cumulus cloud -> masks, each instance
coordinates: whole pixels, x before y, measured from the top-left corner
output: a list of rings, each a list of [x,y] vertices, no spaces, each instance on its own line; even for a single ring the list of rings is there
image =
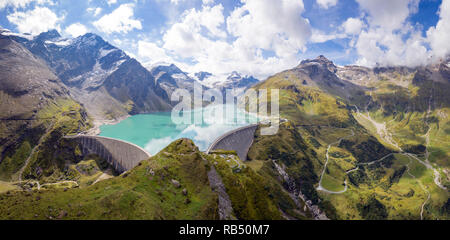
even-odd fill
[[[146,65],[153,64],[157,62],[171,62],[172,60],[166,53],[164,49],[151,42],[140,40],[142,41],[138,41],[138,55],[145,60],[146,64]]]
[[[294,0],[284,0],[275,2],[270,0],[245,0],[243,6],[234,10],[227,20],[227,28],[230,34],[238,38],[238,42],[247,48],[252,49],[256,48],[275,51],[277,57],[291,57],[296,54],[299,50],[305,50],[305,45],[311,34],[309,22],[300,15],[304,10],[304,6],[302,1]]]
[[[49,9],[45,7],[36,7],[35,9],[23,12],[18,11],[8,15],[7,17],[8,21],[16,25],[19,32],[24,33],[29,33],[33,35],[36,35],[42,32],[47,31],[51,29],[60,29],[59,24],[63,19],[65,17],[59,17],[53,12]]]
[[[117,0],[107,0],[107,4],[110,5],[116,4],[117,2]]]
[[[328,8],[336,5],[338,1],[339,0],[317,0],[317,2],[321,8],[328,9]]]
[[[360,19],[354,18],[348,18],[342,25],[343,28],[345,33],[351,35],[355,35],[359,34],[364,26],[364,24]]]
[[[98,16],[102,11],[102,8],[96,7],[98,8],[87,8],[86,11],[94,15],[94,16]]]
[[[211,4],[215,3],[214,2],[214,0],[202,0],[202,3],[206,5]]]
[[[83,24],[79,23],[75,23],[73,24],[72,24],[65,29],[65,32],[73,37],[77,37],[83,35],[88,31],[86,27]]]
[[[138,20],[134,19],[134,10],[135,4],[122,4],[110,14],[106,14],[97,21],[93,22],[93,25],[100,31],[109,34],[117,32],[118,33],[126,33],[134,29],[142,29],[142,23]]]
[[[358,2],[362,9],[369,13],[369,21],[371,26],[376,27],[381,27],[387,30],[393,30],[398,29],[402,27],[406,19],[410,14],[412,10],[417,8],[418,1],[414,0],[355,0]]]
[[[176,5],[182,2],[183,2],[187,0],[170,0],[171,3]]]
[[[213,7],[206,6],[200,11],[193,9],[185,11],[183,15],[182,20],[172,25],[170,29],[165,33],[163,38],[164,42],[164,47],[176,53],[182,57],[186,58],[202,54],[204,50],[211,46],[214,42],[208,37],[225,37],[226,33],[219,28],[224,22],[223,10],[223,6],[220,4]],[[207,30],[206,36],[202,34],[202,28]]]
[[[312,35],[309,41],[313,43],[322,43],[331,40],[341,38],[346,38],[347,36],[346,34],[342,33],[326,33],[317,29],[312,29]]]
[[[172,26],[165,34],[163,38],[165,43],[164,47],[177,53],[183,57],[189,57],[199,53],[205,48],[210,45],[212,41],[207,37],[225,37],[226,33],[219,27],[224,23],[223,6],[220,4],[213,7],[208,6],[204,6],[202,10],[198,11],[195,9],[188,10],[183,13],[183,16],[181,21],[174,24]],[[202,35],[202,29],[207,29],[207,36]]]
[[[424,44],[424,38],[422,37],[420,32],[410,32],[411,36],[405,40],[403,39],[403,35],[391,32],[387,32],[381,28],[370,29],[361,33],[356,44],[356,48],[360,57],[357,62],[358,64],[373,67],[378,65],[383,66],[393,66],[402,65],[411,67],[426,64],[428,60],[428,51]]]
[[[445,57],[450,54],[450,43],[449,45],[450,39],[450,0],[443,0],[443,1],[440,7],[439,14],[440,15],[439,20],[435,27],[431,27],[427,32],[428,41],[432,49],[434,57],[439,58]]]
[[[357,39],[355,45],[359,58],[356,63],[362,65],[373,67],[378,65],[385,66],[400,65],[413,67],[430,63],[431,57],[433,54],[427,47],[427,38],[422,36],[421,29],[411,25],[408,21],[408,17],[418,10],[418,0],[400,0],[396,1],[386,0],[357,0],[361,7],[367,14],[366,18],[368,23],[367,29],[361,31]],[[355,34],[360,31],[359,23],[347,21],[342,25],[347,33]],[[434,35],[435,27],[428,31],[429,38]],[[443,41],[448,42],[448,36],[440,36],[447,39]],[[441,20],[446,18],[441,13]],[[440,50],[443,48],[439,45]]]
[[[6,7],[21,8],[27,7],[29,4],[34,3],[38,5],[48,4],[49,5],[53,5],[54,3],[50,0],[0,0],[0,9],[2,9]]]
[[[262,78],[297,64],[297,53],[306,49],[305,46],[311,34],[309,22],[301,16],[304,9],[302,1],[292,0],[285,0],[277,2],[266,0],[242,0],[243,5],[234,9],[226,20],[223,13],[224,9],[220,3],[214,6],[205,5],[199,10],[193,9],[185,11],[179,21],[173,24],[164,34],[162,47],[172,55],[192,60],[193,64],[183,66],[188,71],[209,71],[218,74],[228,73],[235,70],[245,74],[252,74]],[[265,56],[263,52],[273,52],[270,57]]]

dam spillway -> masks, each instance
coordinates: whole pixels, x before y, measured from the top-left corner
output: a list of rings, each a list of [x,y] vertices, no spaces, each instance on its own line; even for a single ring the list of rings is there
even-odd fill
[[[80,144],[82,151],[83,155],[96,154],[107,161],[117,172],[121,173],[129,170],[137,166],[140,161],[149,159],[152,156],[140,147],[134,144],[120,140],[106,137],[97,136],[79,135],[75,136],[67,136],[64,138],[73,140]]]
[[[239,158],[243,161],[247,160],[247,155],[250,148],[253,143],[254,139],[254,135],[256,130],[258,126],[256,123],[251,125],[247,126],[236,129],[224,134],[212,143],[206,152],[209,153],[214,150],[228,150],[226,151],[235,150]]]

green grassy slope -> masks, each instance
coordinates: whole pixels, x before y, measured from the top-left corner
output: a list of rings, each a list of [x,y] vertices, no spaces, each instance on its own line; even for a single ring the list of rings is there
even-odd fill
[[[60,98],[46,104],[39,110],[36,113],[35,121],[30,121],[18,130],[17,134],[18,138],[11,144],[1,146],[6,148],[3,152],[3,160],[0,164],[0,179],[16,181],[19,177],[22,168],[24,168],[22,175],[23,178],[33,178],[37,179],[53,175],[57,178],[60,178],[60,173],[63,169],[66,161],[74,162],[76,159],[70,145],[61,137],[83,131],[90,127],[89,119],[81,105],[68,98]],[[19,123],[13,122],[12,124],[16,125]],[[12,126],[9,130],[15,129]]]
[[[208,164],[201,158],[200,153],[190,140],[180,140],[173,143],[160,153],[149,160],[143,162],[134,169],[120,176],[100,182],[85,188],[55,189],[27,192],[11,192],[0,195],[0,218],[5,219],[148,219],[218,219],[217,208],[217,196],[210,190],[207,176]],[[182,185],[178,188],[171,181],[176,180]],[[182,192],[184,188],[187,192],[186,197]]]
[[[94,184],[90,183],[102,171],[95,156],[91,156],[71,167],[75,172],[73,180],[77,182],[78,186],[63,184],[58,186],[42,187],[39,191],[35,186],[28,191],[18,190],[5,185],[0,193],[0,219],[218,219],[218,195],[211,190],[207,173],[214,166],[222,180],[231,201],[234,217],[238,219],[306,219],[310,217],[309,213],[303,211],[303,205],[296,204],[289,195],[276,180],[276,176],[268,174],[267,165],[261,166],[258,171],[241,162],[234,153],[217,152],[209,155],[200,152],[190,139],[181,139],[174,142],[150,159],[143,161],[135,168],[119,176],[104,180]]]
[[[433,170],[424,166],[421,162],[402,154],[390,154],[399,151],[396,147],[386,142],[371,123],[355,114],[353,105],[357,99],[351,100],[333,96],[317,87],[304,84],[302,77],[294,72],[298,70],[289,70],[274,76],[259,84],[254,88],[280,88],[280,116],[288,119],[288,123],[284,124],[276,136],[257,136],[248,156],[253,161],[270,163],[270,159],[281,162],[287,167],[286,172],[296,180],[297,185],[307,197],[322,208],[331,219],[449,219],[448,208],[449,192],[437,186],[434,182]],[[433,90],[434,98],[431,112],[427,114],[430,82],[423,82],[418,86],[411,86],[407,89],[380,81],[378,87],[372,83],[372,91],[368,91],[363,99],[373,98],[368,106],[371,117],[378,122],[386,122],[387,130],[393,132],[393,139],[409,152],[418,150],[420,160],[425,161],[425,150],[419,145],[428,145],[429,160],[441,174],[442,183],[448,186],[448,155],[450,151],[448,144],[448,126],[446,102],[443,92],[447,88],[440,86],[441,90]],[[340,192],[333,194],[317,189],[323,170],[322,187],[329,191]],[[402,84],[413,81],[414,74],[410,74],[407,78],[402,78]],[[324,171],[327,151],[330,159]],[[358,102],[360,108],[366,106],[368,102]],[[428,144],[425,136],[429,130],[430,139]],[[415,95],[411,95],[406,91],[414,91]],[[272,174],[276,174],[272,167]]]

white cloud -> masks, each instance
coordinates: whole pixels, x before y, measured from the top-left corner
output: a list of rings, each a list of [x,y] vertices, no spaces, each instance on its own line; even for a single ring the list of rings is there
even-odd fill
[[[73,37],[77,37],[83,35],[88,31],[86,27],[80,23],[76,23],[72,24],[65,29],[65,32]]]
[[[300,15],[304,10],[304,6],[302,1],[294,0],[284,0],[275,2],[270,0],[245,0],[242,7],[235,9],[227,20],[227,28],[230,34],[237,38],[242,46],[251,49],[258,49],[273,50],[278,57],[293,57],[299,50],[305,50],[305,45],[311,34],[309,22]]]
[[[377,65],[386,66],[396,66],[400,65],[413,67],[414,66],[423,65],[428,63],[429,57],[428,59],[429,53],[424,44],[424,38],[420,35],[422,33],[411,30],[410,32],[411,36],[405,40],[403,40],[403,35],[391,32],[387,32],[381,28],[370,29],[361,33],[357,42],[356,45],[357,50],[360,57],[357,62],[358,64],[372,67]]]
[[[126,33],[134,29],[142,29],[142,23],[138,20],[134,19],[134,10],[135,4],[122,4],[110,14],[106,14],[97,21],[93,22],[93,25],[100,31],[109,34],[116,32],[119,33]]]
[[[186,58],[200,54],[214,42],[207,37],[225,37],[226,33],[219,27],[224,23],[223,6],[220,4],[213,7],[206,6],[200,11],[193,9],[185,11],[180,22],[173,24],[169,30],[163,35],[164,47],[175,52],[181,56]],[[203,29],[207,29],[207,36],[205,36],[201,33]]]
[[[338,0],[317,0],[317,2],[321,8],[328,9],[329,7],[333,7],[333,6],[337,5]]]
[[[182,2],[183,2],[187,0],[170,0],[171,3],[176,5]]]
[[[107,0],[107,4],[110,5],[116,4],[117,2],[117,0]]]
[[[409,15],[411,10],[416,7],[417,1],[415,0],[355,0],[358,2],[362,9],[369,13],[369,22],[371,26],[376,27],[381,27],[387,30],[393,30],[398,29],[402,27],[406,19]]]
[[[408,21],[408,17],[418,10],[418,0],[399,0],[395,1],[389,0],[357,0],[361,7],[368,15],[366,18],[368,25],[366,29],[361,32],[357,38],[355,45],[359,57],[357,64],[374,67],[378,65],[385,66],[396,66],[400,65],[412,67],[430,63],[432,53],[427,49],[426,45],[427,39],[422,36],[421,29],[413,26]],[[351,23],[347,21],[342,25],[346,32],[350,34],[355,34],[361,30],[356,22]],[[433,35],[431,29],[429,36]]]
[[[214,2],[214,0],[202,0],[202,2],[204,5],[213,4]]]
[[[146,41],[138,41],[138,55],[145,61],[147,65],[149,64],[153,64],[159,62],[172,62],[172,58],[168,57],[164,49],[159,47],[154,43]]]
[[[364,26],[364,24],[360,19],[354,18],[349,18],[342,24],[342,28],[344,29],[344,32],[350,35],[355,35],[359,34]]]
[[[326,33],[322,31],[316,29],[312,29],[312,35],[310,39],[310,42],[315,43],[322,43],[331,40],[339,38],[346,38],[347,36],[346,34],[340,33]]]
[[[98,8],[88,8],[86,9],[87,11],[88,12],[94,15],[94,16],[98,16],[102,11],[102,8],[96,7]]]
[[[430,28],[427,32],[427,37],[433,52],[433,56],[437,58],[447,57],[450,53],[450,0],[443,0],[439,12],[440,17],[436,26]]]
[[[0,0],[0,9],[2,9],[6,7],[21,8],[27,7],[28,5],[32,3],[36,3],[38,5],[48,4],[49,5],[54,5],[54,3],[50,0]]]
[[[270,0],[242,0],[243,5],[233,10],[228,18],[224,19],[224,9],[222,5],[218,4],[214,6],[204,5],[201,10],[190,9],[184,12],[178,22],[174,23],[164,34],[162,48],[176,59],[181,58],[190,60],[191,64],[182,64],[180,67],[189,72],[206,71],[212,72],[218,75],[225,74],[235,70],[245,74],[251,74],[257,77],[262,78],[274,73],[294,66],[298,63],[297,54],[301,51],[306,49],[305,45],[311,35],[311,30],[308,21],[300,16],[304,10],[303,2],[296,0],[284,0],[275,2]],[[271,56],[265,56],[263,52],[270,52]]]
[[[47,31],[51,29],[60,29],[59,24],[63,19],[63,17],[59,17],[53,12],[49,9],[45,7],[36,7],[35,9],[24,12],[15,12],[7,16],[8,21],[16,25],[19,32],[22,33],[29,33],[33,35],[36,35],[42,32]]]

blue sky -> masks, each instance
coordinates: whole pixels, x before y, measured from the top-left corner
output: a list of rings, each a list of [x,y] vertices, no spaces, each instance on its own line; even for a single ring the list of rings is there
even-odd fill
[[[262,78],[297,65],[303,59],[324,55],[339,65],[358,64],[367,66],[386,65],[398,65],[415,66],[437,61],[450,54],[450,0],[269,0],[82,0],[75,1],[63,0],[0,0],[0,25],[15,32],[36,34],[55,28],[65,37],[76,37],[87,32],[94,32],[139,60],[145,65],[150,65],[160,62],[173,62],[188,72],[207,71],[217,74],[225,74],[235,70]]]

